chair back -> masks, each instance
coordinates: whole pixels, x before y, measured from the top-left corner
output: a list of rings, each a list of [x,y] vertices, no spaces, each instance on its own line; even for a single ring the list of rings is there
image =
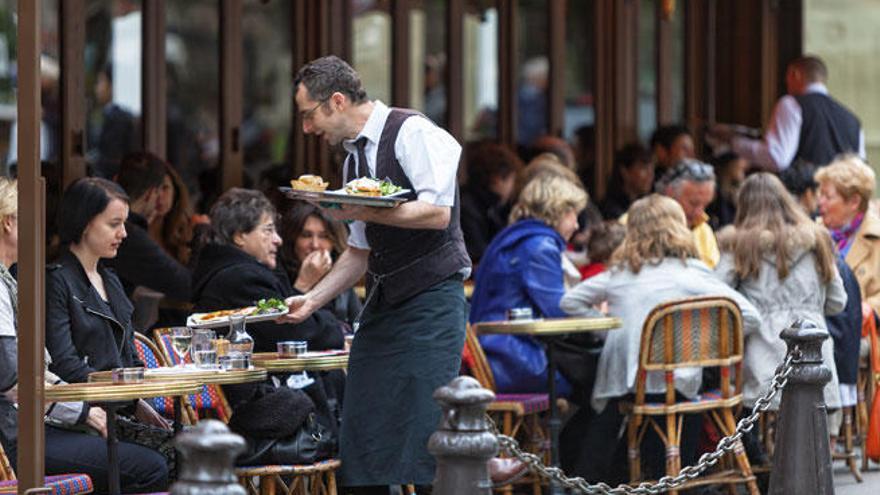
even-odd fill
[[[227,423],[231,415],[231,409],[218,385],[204,385],[200,393],[188,397],[190,404],[194,409],[198,417],[203,417],[207,411],[212,411],[214,416]],[[166,362],[170,365],[178,365],[181,361],[172,345],[172,330],[168,328],[158,328],[153,331],[156,347]],[[186,355],[185,363],[191,363],[191,352]]]
[[[484,388],[495,391],[495,384],[493,374],[487,358],[483,350],[476,334],[469,323],[466,327],[466,338],[465,345],[472,358],[473,364],[470,371],[473,376],[480,384]]]
[[[17,479],[15,473],[2,445],[0,445],[0,481],[15,480]]]
[[[667,404],[675,403],[674,372],[678,368],[718,367],[720,371],[720,396],[727,398],[739,392],[742,386],[742,359],[743,351],[742,318],[739,307],[731,298],[716,296],[704,296],[672,300],[662,303],[653,309],[644,322],[642,333],[636,387],[636,403],[644,403],[645,383],[648,372],[663,372],[665,376]],[[734,372],[732,388],[730,372],[732,367]]]
[[[167,362],[151,340],[147,337],[139,332],[135,332],[135,350],[140,360],[144,363],[146,368],[157,368],[167,366]],[[162,415],[169,418],[173,417],[174,411],[173,399],[170,397],[154,397],[145,399],[154,409]]]

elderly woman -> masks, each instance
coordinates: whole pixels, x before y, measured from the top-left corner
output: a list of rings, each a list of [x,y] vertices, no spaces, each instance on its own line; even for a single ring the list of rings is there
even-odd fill
[[[13,467],[17,460],[17,406],[17,283],[7,269],[18,260],[17,190],[15,181],[0,177],[0,389],[3,393],[0,397],[0,440]],[[98,493],[104,493],[108,485],[106,442],[101,437],[84,433],[83,427],[103,436],[107,434],[106,415],[102,409],[81,402],[53,403],[47,410],[45,431],[46,447],[45,467],[47,475],[77,472],[89,474]],[[145,447],[123,441],[119,446],[119,459],[122,489],[126,492],[164,491],[169,478],[165,461],[159,453]],[[45,378],[49,384],[62,383],[62,379],[46,369]]]
[[[643,323],[653,307],[671,299],[710,295],[731,297],[741,309],[746,334],[750,334],[760,327],[760,316],[755,307],[740,294],[717,279],[709,268],[701,261],[681,206],[674,199],[653,194],[634,202],[629,211],[625,239],[614,255],[608,270],[579,284],[562,298],[560,306],[568,314],[579,315],[606,301],[609,315],[623,317],[624,327],[608,334],[599,360],[597,376],[592,395],[592,406],[599,414],[589,426],[576,470],[591,480],[601,480],[611,483],[624,480],[624,473],[615,470],[613,450],[623,420],[616,403],[630,394],[634,393]],[[674,383],[677,395],[686,400],[696,398],[702,384],[701,369],[676,370]],[[701,422],[699,417],[686,416],[681,441],[682,463],[687,466],[696,460],[696,443]],[[656,475],[664,473],[664,458],[661,449],[643,456],[647,473]],[[648,375],[646,391],[650,398],[666,391],[662,375]],[[615,467],[625,471],[624,463]]]
[[[276,269],[276,257],[282,242],[276,231],[275,223],[276,213],[272,204],[260,191],[233,188],[222,194],[210,211],[211,230],[208,242],[198,251],[193,279],[195,311],[211,311],[246,306],[265,298],[283,298],[300,293],[291,284],[284,272]],[[334,429],[335,411],[330,410],[327,396],[341,397],[341,373],[316,375],[317,385],[304,387],[304,391],[276,385],[271,381],[255,384],[223,386],[233,411],[230,428],[249,439],[249,450],[238,460],[240,464],[296,463],[302,460],[290,456],[299,452],[284,449],[285,439],[293,440],[296,431],[316,407],[320,418],[327,421],[328,428]],[[343,347],[343,334],[339,323],[330,311],[319,310],[299,324],[264,322],[248,324],[247,332],[254,338],[254,352],[274,352],[278,341],[307,341],[309,350],[339,349]]]
[[[511,213],[511,225],[498,234],[488,247],[476,274],[476,281],[469,319],[473,323],[506,319],[508,309],[530,307],[535,317],[557,317],[565,315],[558,305],[564,291],[562,257],[567,241],[578,228],[577,215],[586,205],[587,196],[584,190],[570,180],[555,174],[546,173],[535,176],[523,189]],[[546,392],[548,385],[546,354],[543,347],[536,339],[527,336],[487,335],[479,337],[494,376],[498,392]],[[569,383],[561,374],[555,378],[561,395],[567,395],[572,391]]]
[[[346,245],[346,231],[344,226],[330,218],[323,210],[307,202],[296,201],[283,215],[281,230],[282,238],[288,241],[280,246],[279,259],[281,265],[297,291],[304,293],[312,289],[330,270],[333,264]],[[351,325],[362,309],[362,305],[353,288],[338,295],[326,308],[333,312],[337,319]]]

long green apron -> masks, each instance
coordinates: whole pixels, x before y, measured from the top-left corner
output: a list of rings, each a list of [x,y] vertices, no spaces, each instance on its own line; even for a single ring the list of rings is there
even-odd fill
[[[412,298],[392,307],[370,304],[365,310],[361,325],[352,344],[345,390],[340,438],[340,458],[342,462],[339,477],[341,486],[360,486],[406,484],[428,485],[434,481],[435,462],[427,450],[428,439],[438,426],[441,410],[431,397],[435,389],[446,384],[458,374],[465,335],[466,309],[462,282],[453,278],[437,284]]]

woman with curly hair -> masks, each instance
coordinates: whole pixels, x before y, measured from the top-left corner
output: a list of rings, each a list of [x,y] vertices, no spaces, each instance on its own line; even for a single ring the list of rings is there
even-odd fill
[[[599,359],[597,375],[592,394],[592,406],[598,414],[589,425],[579,459],[573,462],[575,472],[591,480],[601,480],[611,483],[626,481],[626,462],[609,453],[609,446],[616,445],[623,418],[617,407],[620,400],[634,393],[643,323],[655,306],[673,299],[701,296],[722,296],[732,298],[742,311],[744,331],[748,335],[760,326],[760,317],[754,306],[741,295],[717,279],[709,268],[701,261],[681,206],[673,199],[655,193],[633,203],[628,212],[627,230],[623,243],[615,252],[608,270],[583,282],[564,295],[560,307],[570,315],[582,315],[603,302],[608,302],[608,314],[623,318],[623,328],[608,333]],[[701,423],[699,415],[685,415],[681,441],[682,464],[688,465],[696,460],[696,447]],[[701,369],[676,369],[674,383],[677,395],[683,400],[696,398],[702,386]],[[642,458],[647,476],[661,476],[665,471],[665,459],[658,439],[647,440]],[[646,383],[647,400],[651,401],[666,390],[662,375],[650,374]],[[626,451],[625,445],[617,445],[619,455]]]
[[[182,264],[187,265],[189,261],[191,252],[191,243],[193,235],[192,212],[190,205],[188,192],[180,176],[171,164],[164,162],[165,170],[165,176],[159,190],[159,195],[155,216],[149,221],[149,229],[150,237],[154,240],[170,255]]]

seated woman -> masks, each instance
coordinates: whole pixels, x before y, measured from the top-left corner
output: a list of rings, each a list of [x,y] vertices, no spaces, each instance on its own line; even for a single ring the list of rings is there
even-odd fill
[[[234,188],[222,194],[210,211],[211,228],[208,240],[198,251],[193,280],[195,311],[209,311],[247,306],[263,298],[283,298],[300,293],[290,284],[285,273],[276,269],[276,256],[282,243],[275,226],[276,211],[270,201],[259,191]],[[238,462],[246,464],[277,462],[298,463],[297,459],[285,459],[284,449],[277,449],[274,453],[262,448],[268,443],[257,440],[273,441],[292,437],[311,410],[315,409],[331,430],[335,428],[336,412],[328,398],[342,397],[341,388],[344,380],[342,372],[317,374],[315,386],[306,386],[302,391],[283,386],[276,386],[272,380],[257,384],[229,385],[223,387],[233,411],[229,427],[248,438],[250,449]],[[307,342],[309,350],[342,349],[344,341],[341,325],[329,311],[319,310],[303,322],[296,324],[277,324],[272,321],[248,324],[247,332],[254,338],[254,352],[276,352],[277,342],[295,340]]]
[[[511,213],[511,225],[498,234],[489,245],[478,268],[469,319],[472,324],[506,319],[508,309],[526,307],[531,308],[535,317],[559,317],[565,315],[558,305],[564,290],[562,257],[567,241],[578,228],[577,215],[586,205],[587,196],[584,190],[570,180],[556,174],[544,173],[536,176],[524,187]],[[543,346],[534,338],[527,336],[501,335],[484,335],[479,337],[494,376],[497,391],[504,393],[546,392],[548,388],[547,361]],[[568,395],[572,391],[569,382],[561,375],[556,376],[559,395]]]
[[[17,241],[17,195],[16,182],[0,177],[0,393],[0,426],[0,441],[14,469],[17,461],[17,283],[7,269],[17,261],[18,250]],[[108,486],[106,441],[100,437],[107,435],[106,415],[102,409],[82,402],[50,404],[46,414],[45,443],[45,474],[85,473],[91,477],[97,493],[104,493]],[[168,471],[164,459],[159,453],[145,447],[122,441],[119,445],[119,460],[122,490],[127,493],[160,491],[166,488],[168,481]],[[47,384],[64,383],[55,375],[46,369],[45,377]],[[97,436],[73,429],[87,428],[102,435]]]
[[[633,203],[629,211],[625,239],[614,255],[609,269],[581,283],[562,298],[560,305],[567,314],[579,315],[606,301],[609,314],[623,318],[623,328],[608,332],[598,365],[597,375],[592,395],[592,406],[598,413],[588,428],[576,471],[590,480],[601,480],[613,484],[625,480],[626,462],[611,456],[623,418],[616,403],[634,392],[643,323],[652,309],[659,304],[672,299],[696,296],[713,295],[731,297],[741,309],[745,333],[750,334],[760,327],[760,316],[754,306],[740,294],[720,281],[700,259],[682,209],[675,200],[656,194],[652,194]],[[700,425],[699,416],[689,422],[687,415],[681,441],[682,463],[687,466],[696,460],[696,443]],[[682,398],[695,398],[702,383],[700,369],[675,371],[675,389]],[[655,475],[664,473],[664,457],[661,448],[644,457],[646,474]],[[666,391],[661,376],[649,376],[646,389],[648,396]],[[625,452],[625,445],[619,445],[617,453]]]
[[[307,292],[329,272],[337,257],[345,249],[347,233],[344,226],[328,217],[321,209],[309,203],[299,201],[295,201],[282,217],[281,238],[287,241],[280,246],[279,259],[283,268],[296,290],[302,293]],[[363,306],[352,288],[338,295],[325,309],[331,310],[338,320],[350,326],[361,311]]]

